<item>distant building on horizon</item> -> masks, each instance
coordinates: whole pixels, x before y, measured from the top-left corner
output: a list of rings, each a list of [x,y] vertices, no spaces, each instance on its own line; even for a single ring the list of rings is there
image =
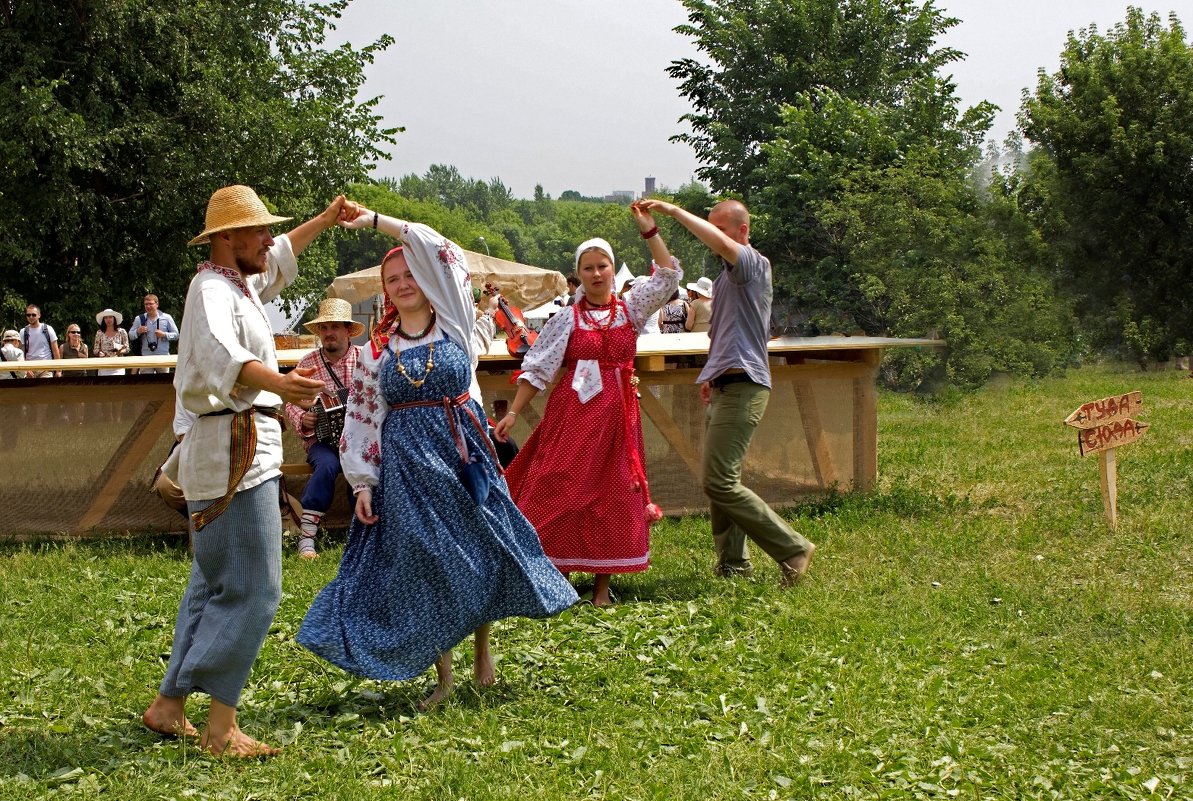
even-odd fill
[[[604,198],[606,202],[617,202],[621,203],[632,202],[636,199],[635,192],[632,190],[615,190]]]
[[[656,179],[652,176],[647,176],[645,179],[645,187],[642,195],[643,199],[652,196],[656,190]]]

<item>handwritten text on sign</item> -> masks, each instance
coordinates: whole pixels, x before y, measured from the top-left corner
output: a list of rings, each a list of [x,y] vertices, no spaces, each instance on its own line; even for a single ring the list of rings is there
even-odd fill
[[[1079,444],[1081,455],[1089,455],[1135,442],[1141,438],[1150,424],[1139,422],[1129,418],[1115,421],[1080,431],[1079,436]]]
[[[1140,390],[1124,394],[1086,403],[1070,414],[1064,421],[1067,425],[1081,429],[1090,429],[1114,421],[1132,417],[1142,409],[1142,394]]]

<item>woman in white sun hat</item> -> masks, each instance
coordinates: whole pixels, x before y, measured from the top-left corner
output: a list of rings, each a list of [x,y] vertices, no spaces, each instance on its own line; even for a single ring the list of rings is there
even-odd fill
[[[696,282],[687,284],[690,302],[684,329],[690,332],[708,332],[710,324],[712,311],[712,294],[713,281],[707,277],[700,277]]]
[[[121,327],[123,319],[121,314],[111,308],[107,308],[97,314],[95,319],[99,327],[96,333],[93,344],[93,356],[98,357],[118,357],[127,355],[130,350],[130,341],[126,330]],[[97,370],[98,375],[102,376],[117,375],[124,375],[126,371],[122,368],[108,368]]]

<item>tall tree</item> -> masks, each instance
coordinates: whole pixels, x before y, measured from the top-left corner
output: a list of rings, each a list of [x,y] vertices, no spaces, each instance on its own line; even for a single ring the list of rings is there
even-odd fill
[[[392,41],[387,35],[359,49],[349,45],[324,50],[325,35],[351,0],[315,4],[297,0],[210,0],[200,3],[159,3],[148,0],[66,0],[52,4],[12,0],[0,4],[0,262],[6,266],[0,281],[6,315],[27,301],[40,303],[54,322],[88,316],[104,306],[134,310],[143,292],[157,292],[164,308],[178,310],[197,256],[185,243],[201,226],[206,201],[214,189],[229,183],[248,183],[281,212],[301,218],[319,210],[351,181],[362,179],[397,130],[381,128],[374,101],[356,102],[365,64]],[[298,291],[314,292],[332,275],[331,244],[317,242],[304,260],[315,265]]]
[[[1193,341],[1193,300],[1188,289],[1193,278],[1193,52],[1177,16],[1169,15],[1167,27],[1158,16],[1130,7],[1125,20],[1103,35],[1093,26],[1069,35],[1056,74],[1041,73],[1034,96],[1026,97],[1019,117],[1025,135],[1037,145],[1024,189],[1026,206],[1032,208],[1041,231],[1057,252],[1058,283],[1075,298],[1079,314],[1098,345],[1138,359],[1167,357],[1176,347],[1187,351]]]
[[[1056,360],[1023,358],[1034,351],[1049,355],[1064,318],[1048,293],[1037,299],[1038,281],[984,217],[989,213],[969,178],[994,111],[988,102],[962,112],[946,67],[963,55],[936,42],[955,22],[932,4],[894,0],[685,0],[690,22],[677,30],[692,37],[708,59],[675,61],[669,70],[695,108],[686,118],[693,131],[675,137],[692,145],[705,164],[699,172],[717,192],[744,198],[755,215],[754,240],[775,265],[775,325],[779,330],[812,333],[861,331],[872,335],[941,335],[952,344],[945,356],[892,361],[895,384],[915,384],[937,367],[958,384],[973,386],[997,368],[1031,373],[1051,367]],[[1039,301],[1026,307],[995,302],[973,303],[995,287],[1003,298],[1021,294]]]

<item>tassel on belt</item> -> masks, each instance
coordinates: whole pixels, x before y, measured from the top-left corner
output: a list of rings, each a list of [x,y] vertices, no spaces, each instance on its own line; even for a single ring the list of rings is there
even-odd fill
[[[257,442],[257,431],[255,421],[253,416],[254,412],[277,420],[284,426],[284,418],[280,410],[270,407],[253,406],[247,409],[238,411],[226,409],[201,415],[199,417],[232,416],[229,456],[229,479],[225,495],[201,511],[191,514],[192,529],[197,532],[216,519],[228,508],[239,484],[247,473],[255,457]]]

